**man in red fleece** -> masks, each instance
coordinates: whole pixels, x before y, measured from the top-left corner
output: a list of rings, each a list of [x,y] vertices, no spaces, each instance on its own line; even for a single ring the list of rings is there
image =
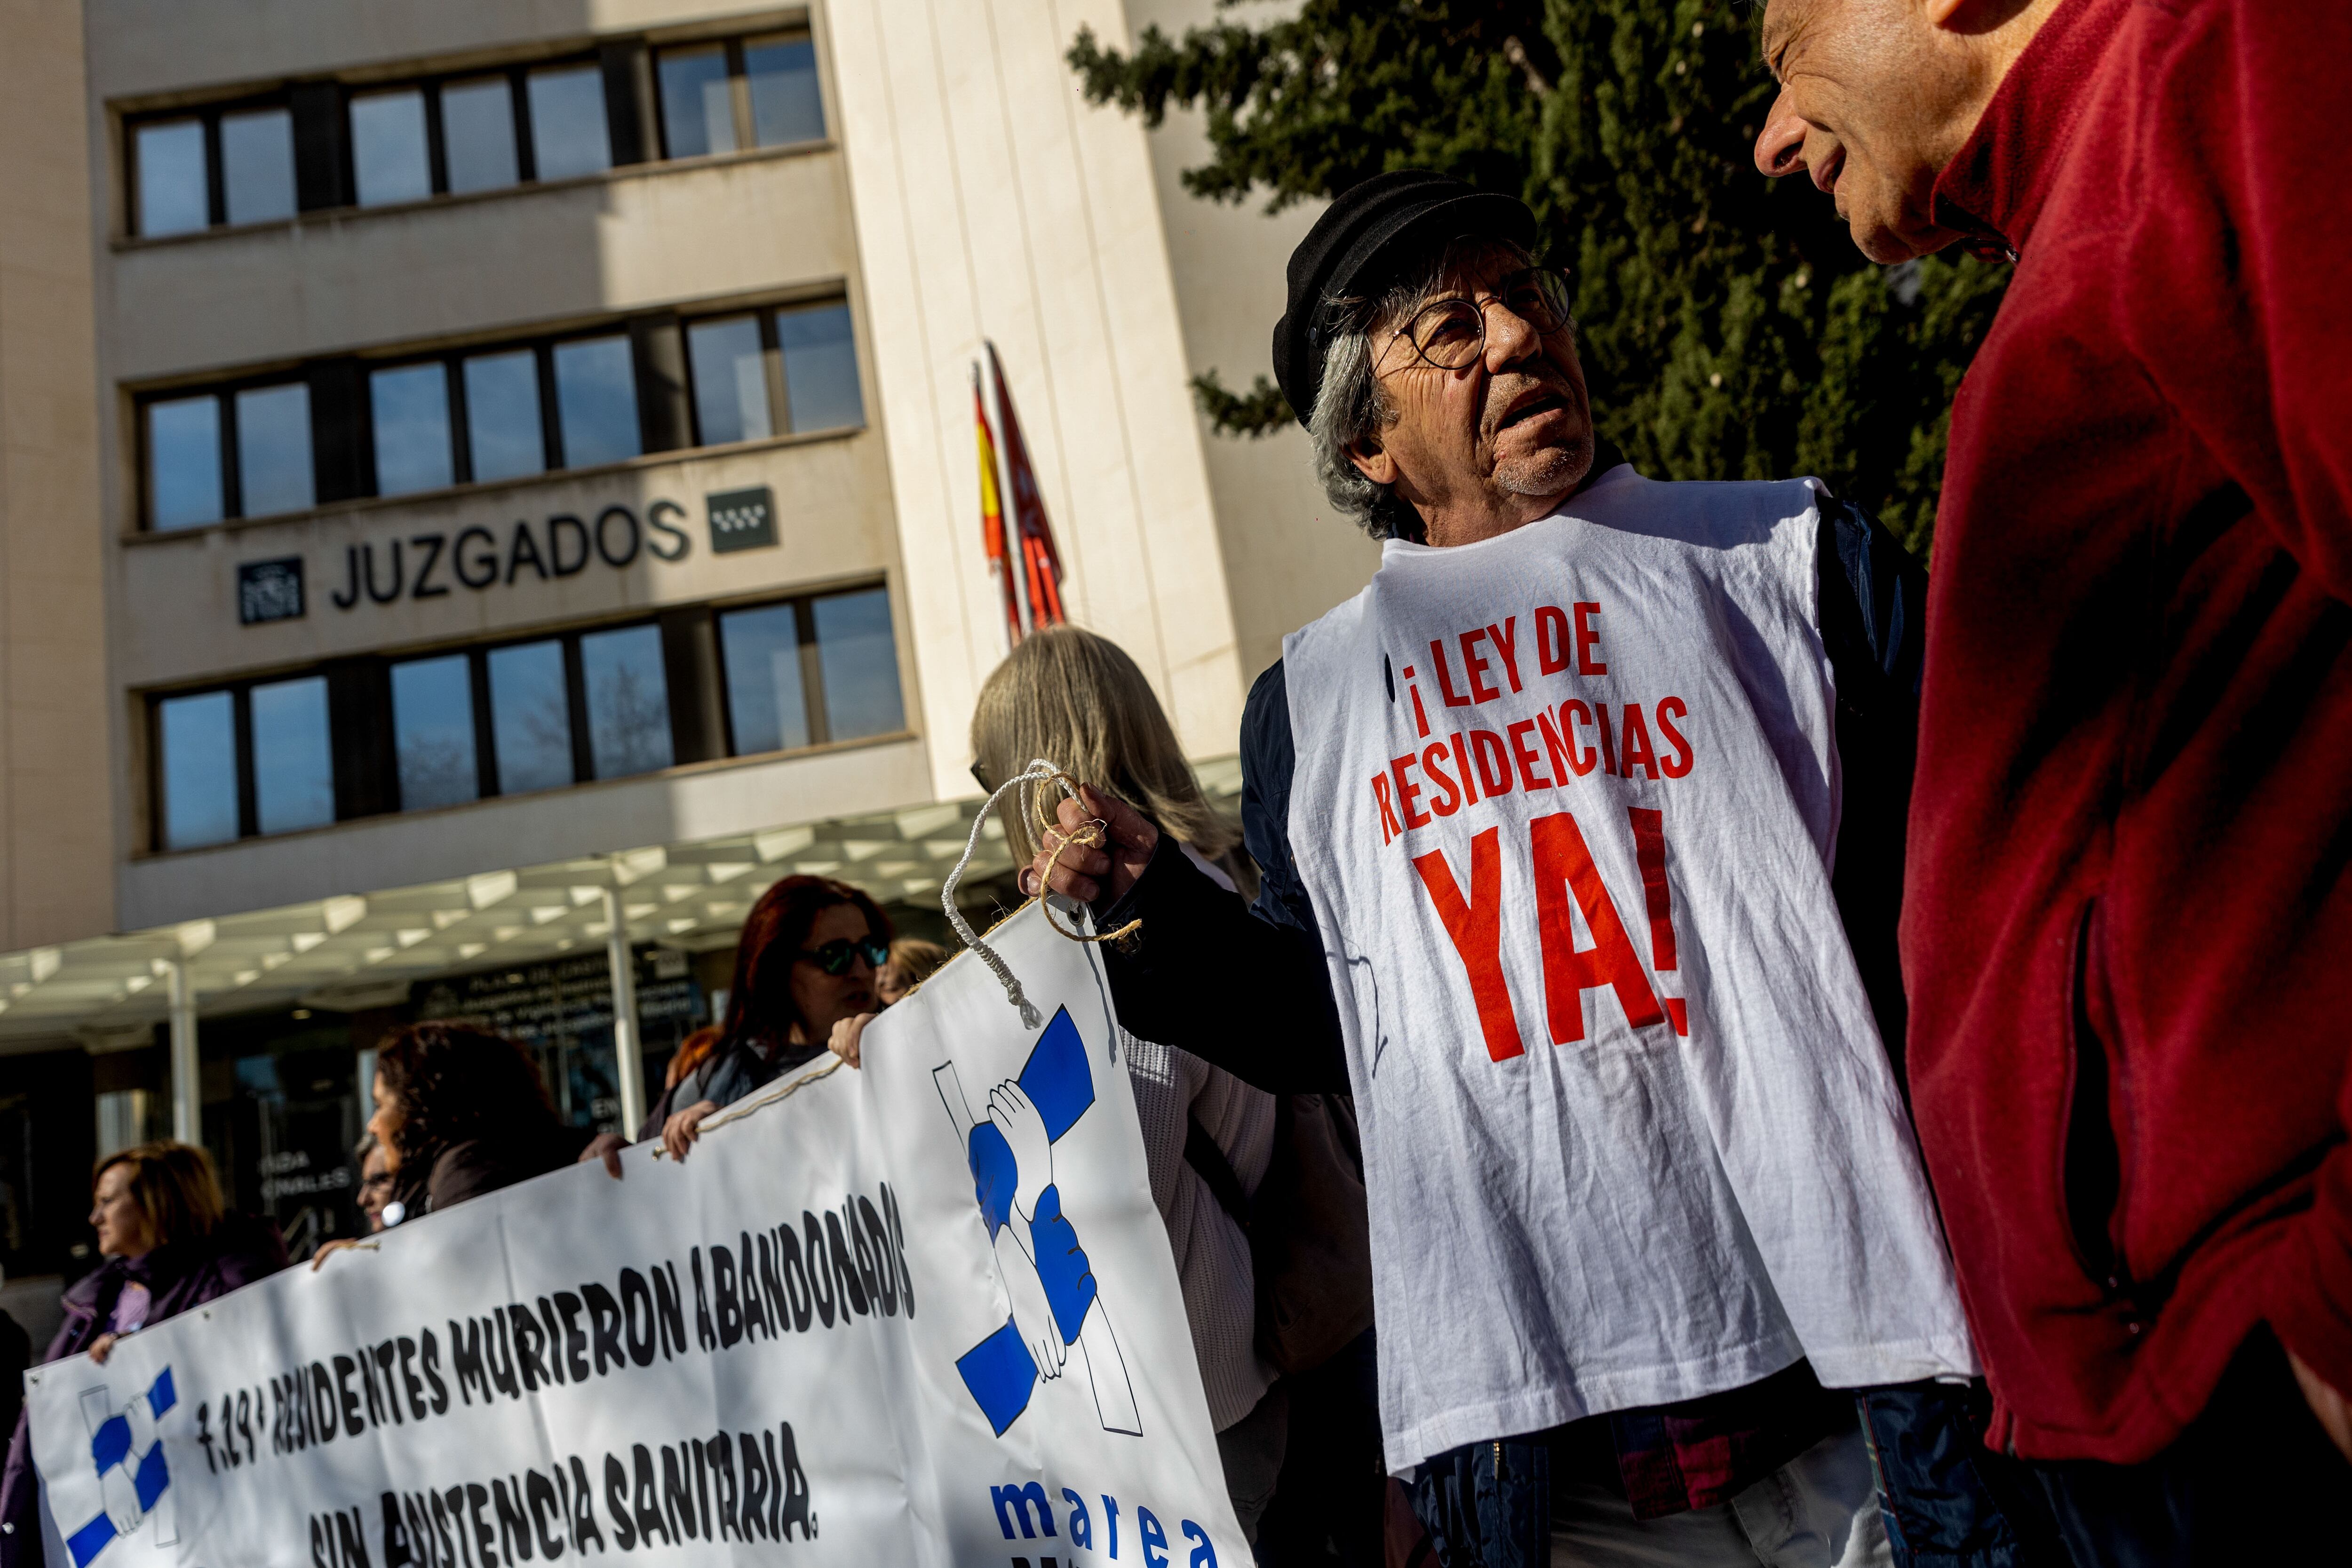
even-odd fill
[[[1991,1441],[2034,1461],[2077,1555],[2090,1563],[2272,1562],[2261,1531],[2317,1524],[2317,1505],[2352,1493],[2352,206],[2344,195],[2352,8],[2342,0],[1769,0],[1761,44],[1783,89],[1756,149],[1765,174],[1811,173],[1873,259],[1895,263],[1958,242],[2018,262],[2013,284],[1955,403],[1928,605],[1924,698],[1902,929],[1916,1116],[1995,1399]]]

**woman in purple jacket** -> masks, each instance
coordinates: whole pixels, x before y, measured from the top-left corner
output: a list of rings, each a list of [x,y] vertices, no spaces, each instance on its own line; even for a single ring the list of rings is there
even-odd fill
[[[118,1339],[212,1300],[287,1265],[285,1247],[274,1225],[226,1213],[210,1159],[203,1149],[168,1140],[139,1145],[107,1157],[93,1173],[94,1204],[90,1217],[105,1263],[67,1289],[63,1298],[64,1321],[41,1360],[47,1363],[85,1352],[102,1364]],[[29,1458],[27,1416],[18,1416],[0,1485],[0,1568],[40,1563],[37,1479]]]

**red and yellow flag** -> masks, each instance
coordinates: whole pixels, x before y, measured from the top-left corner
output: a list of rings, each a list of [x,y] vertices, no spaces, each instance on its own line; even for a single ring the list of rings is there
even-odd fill
[[[1006,619],[1007,650],[1017,645],[1023,635],[1019,603],[1008,553],[1005,523],[1001,506],[995,443],[983,402],[980,366],[975,361],[971,368],[981,489],[982,519],[986,553],[991,572],[1001,586]]]
[[[1020,541],[1030,628],[1063,624],[1065,616],[1059,595],[1061,570],[1042,496],[992,342],[988,349],[999,413],[1004,426],[1005,449],[1013,504],[1013,522]]]

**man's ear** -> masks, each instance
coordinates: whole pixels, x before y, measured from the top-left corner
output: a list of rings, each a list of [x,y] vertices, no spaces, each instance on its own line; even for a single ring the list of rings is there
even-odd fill
[[[1367,437],[1350,445],[1348,450],[1349,458],[1364,477],[1377,484],[1391,487],[1398,481],[1400,471],[1394,459],[1374,437]]]

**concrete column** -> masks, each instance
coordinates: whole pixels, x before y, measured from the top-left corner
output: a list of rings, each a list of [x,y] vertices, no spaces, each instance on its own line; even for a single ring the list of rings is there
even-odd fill
[[[621,892],[617,887],[606,886],[602,891],[605,919],[608,924],[608,963],[614,1013],[614,1044],[621,1105],[621,1131],[624,1137],[634,1137],[646,1112],[643,1096],[642,1055],[638,1033],[633,961]]]
[[[184,1143],[202,1146],[201,1092],[194,993],[184,959],[169,961],[169,1047],[173,1138]]]

